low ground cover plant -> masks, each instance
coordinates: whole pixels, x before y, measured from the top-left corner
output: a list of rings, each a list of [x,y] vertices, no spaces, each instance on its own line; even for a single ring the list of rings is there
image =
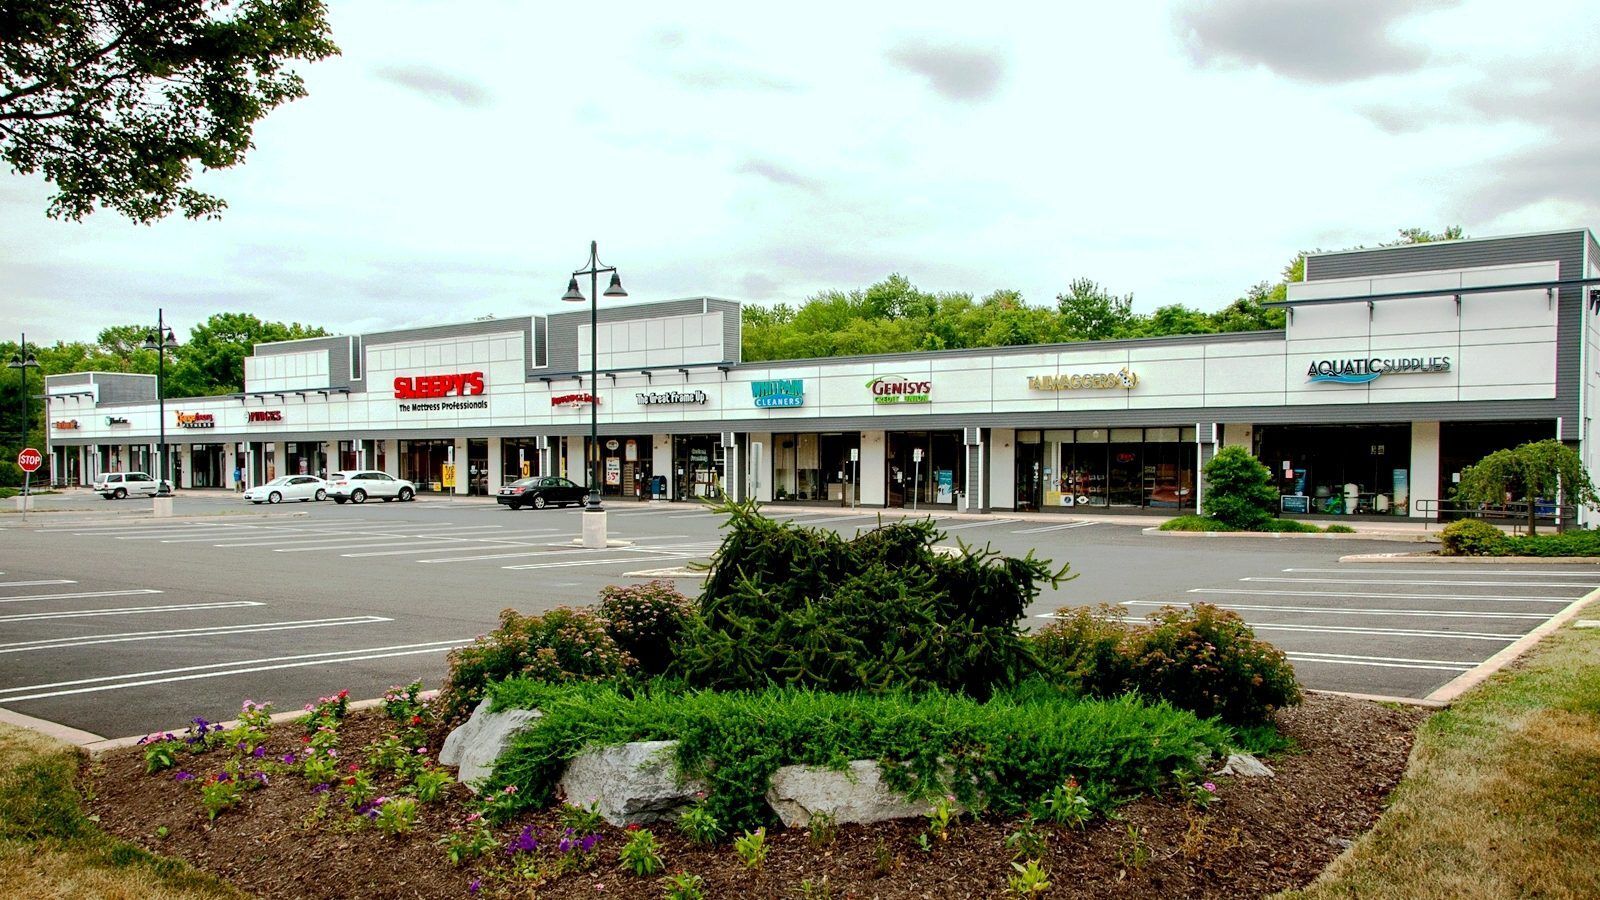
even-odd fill
[[[764,799],[771,774],[783,765],[804,764],[841,768],[852,759],[877,759],[890,786],[912,797],[954,797],[966,808],[1019,814],[1048,796],[1070,776],[1103,805],[1115,796],[1158,791],[1171,783],[1174,774],[1227,747],[1228,729],[1167,705],[1129,696],[1103,700],[1073,700],[1049,686],[997,694],[986,701],[940,691],[839,694],[792,687],[768,687],[758,691],[690,691],[643,689],[628,695],[605,683],[552,684],[532,679],[513,679],[492,689],[495,708],[539,708],[544,714],[535,726],[518,735],[494,772],[490,791],[514,788],[512,809],[548,805],[567,761],[587,747],[651,739],[678,739],[675,761],[685,776],[705,779],[709,792],[700,808],[724,835],[771,824],[771,812]]]
[[[1592,529],[1577,529],[1555,534],[1527,535],[1509,535],[1493,525],[1476,519],[1463,519],[1447,525],[1441,532],[1440,556],[1524,556],[1549,557],[1600,556],[1600,532]]]
[[[1355,529],[1343,524],[1336,523],[1321,527],[1309,522],[1291,519],[1267,518],[1258,528],[1244,529],[1231,526],[1222,520],[1195,515],[1183,515],[1165,521],[1158,528],[1165,531],[1208,532],[1230,532],[1249,531],[1287,533],[1355,533]]]
[[[1056,620],[1038,631],[1035,641],[1042,663],[1057,682],[1091,696],[1110,697],[1130,691],[1161,698],[1203,717],[1219,717],[1229,724],[1250,725],[1266,722],[1274,711],[1302,700],[1292,666],[1281,651],[1258,638],[1237,614],[1205,603],[1185,608],[1165,607],[1138,624],[1128,624],[1122,607],[1114,605],[1057,610]]]

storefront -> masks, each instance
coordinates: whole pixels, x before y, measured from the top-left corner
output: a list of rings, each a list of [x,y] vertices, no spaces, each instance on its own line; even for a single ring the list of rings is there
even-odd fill
[[[794,433],[778,433],[772,436],[772,488],[774,501],[828,502],[846,505],[858,502],[860,432]]]
[[[1274,473],[1280,495],[1289,498],[1289,506],[1305,513],[1337,515],[1407,515],[1409,508],[1411,427],[1410,423],[1372,425],[1267,425],[1256,429],[1257,455]]]
[[[1196,504],[1196,471],[1198,458],[1194,426],[1147,428],[1089,428],[1017,432],[1016,473],[1018,509],[1125,508],[1193,509]]]
[[[419,492],[440,492],[453,491],[455,482],[454,459],[454,440],[401,440],[398,447],[399,461],[399,478],[413,482]]]
[[[721,492],[723,484],[722,472],[723,452],[719,436],[714,434],[696,434],[692,435],[673,435],[672,442],[674,499],[701,499],[715,497]]]
[[[326,444],[322,442],[289,442],[285,445],[286,463],[287,470],[279,473],[283,475],[310,475],[320,477],[326,477],[328,471],[327,466]]]
[[[600,475],[602,496],[633,499],[648,499],[653,472],[651,448],[653,439],[648,434],[625,436],[604,436],[600,438]]]
[[[222,488],[228,485],[230,471],[228,467],[231,461],[227,444],[189,444],[189,464],[191,479],[188,484],[195,488]]]
[[[891,507],[954,507],[957,496],[965,490],[965,449],[960,431],[934,431],[930,432],[891,432],[887,434],[886,451],[886,485],[887,505]]]

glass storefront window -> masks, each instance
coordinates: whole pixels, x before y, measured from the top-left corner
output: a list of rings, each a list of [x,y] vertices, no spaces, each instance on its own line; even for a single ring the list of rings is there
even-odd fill
[[[444,465],[453,459],[454,440],[401,440],[399,446],[400,478],[413,482],[419,491],[444,492],[448,489],[443,484]]]
[[[190,449],[190,462],[192,477],[191,485],[195,488],[212,488],[225,486],[226,444],[191,444]]]
[[[546,475],[541,466],[541,458],[537,440],[533,438],[507,438],[502,440],[502,483],[506,484],[521,478]]]
[[[1163,427],[1153,428],[1082,429],[1044,432],[1045,444],[1042,454],[1043,507],[1106,506],[1178,508],[1194,508],[1197,456],[1192,439],[1194,428]],[[1024,483],[1023,458],[1027,447],[1019,442],[1018,496],[1020,505],[1028,494]],[[1191,440],[1182,440],[1187,431]]]
[[[1336,514],[1405,514],[1409,501],[1411,425],[1407,424],[1351,425],[1261,426],[1257,431],[1260,459],[1272,470],[1280,495],[1307,496],[1311,513]]]
[[[930,505],[946,506],[955,504],[955,496],[965,490],[965,449],[958,431],[932,432],[889,432],[886,443],[887,489],[888,506],[919,507]],[[921,459],[916,458],[921,449]]]
[[[773,435],[773,500],[826,501],[847,504],[854,500],[859,462],[851,459],[852,451],[859,453],[860,437],[858,432],[813,434],[795,433]]]
[[[645,499],[649,497],[653,466],[652,438],[648,435],[601,437],[600,477],[603,496]]]
[[[722,456],[718,435],[674,435],[673,440],[673,482],[675,487],[674,498],[679,499],[714,497],[722,491],[721,463]]]

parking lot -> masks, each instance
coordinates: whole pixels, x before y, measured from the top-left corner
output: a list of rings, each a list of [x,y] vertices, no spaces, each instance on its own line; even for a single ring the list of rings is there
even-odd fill
[[[447,651],[492,628],[501,608],[531,611],[592,602],[599,588],[707,559],[719,541],[720,516],[692,505],[613,505],[609,529],[628,544],[594,552],[573,546],[581,514],[575,510],[510,511],[481,501],[432,499],[407,504],[247,506],[225,496],[180,497],[179,518],[153,521],[130,503],[2,521],[0,560],[0,707],[111,737],[180,725],[192,716],[227,717],[245,697],[292,708],[343,687],[362,698],[414,677],[438,685]],[[1142,524],[1033,515],[961,516],[937,513],[948,538],[1071,563],[1079,577],[1045,593],[1029,612],[1035,623],[1061,606],[1114,602],[1141,616],[1165,604],[1205,601],[1233,609],[1288,654],[1310,687],[1421,698],[1477,665],[1600,584],[1600,573],[1576,566],[1463,567],[1339,563],[1341,554],[1412,549],[1377,541],[1185,539],[1142,534]],[[768,511],[801,524],[852,532],[911,513],[788,507]]]

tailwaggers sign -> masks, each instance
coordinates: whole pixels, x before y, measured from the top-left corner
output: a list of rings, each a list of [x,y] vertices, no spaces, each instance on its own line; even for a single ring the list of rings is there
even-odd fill
[[[1359,358],[1314,360],[1309,364],[1307,372],[1308,380],[1313,383],[1368,384],[1385,375],[1429,374],[1449,372],[1451,368],[1451,358],[1447,356],[1426,357]]]
[[[1028,387],[1033,390],[1058,391],[1088,389],[1117,389],[1132,390],[1139,382],[1139,376],[1127,367],[1117,372],[1067,375],[1050,375],[1028,376]]]

